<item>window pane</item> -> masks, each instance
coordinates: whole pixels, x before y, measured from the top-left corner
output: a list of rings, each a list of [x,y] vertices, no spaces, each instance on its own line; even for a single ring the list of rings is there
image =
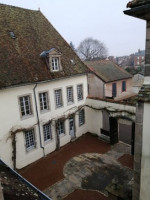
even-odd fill
[[[83,98],[83,90],[82,85],[78,85],[77,88],[77,92],[78,100],[82,100]]]
[[[42,93],[39,94],[40,98],[40,109],[41,111],[46,110],[48,110],[48,93],[46,92]]]
[[[35,148],[35,141],[34,134],[34,130],[33,129],[28,131],[27,132],[26,130],[25,135],[26,149],[29,150],[33,148]]]
[[[52,139],[51,132],[51,128],[50,124],[46,124],[42,126],[44,127],[43,128],[44,140],[45,141]]]
[[[83,125],[85,122],[85,116],[84,109],[80,111],[79,112],[79,126]]]
[[[22,116],[31,115],[32,114],[31,111],[30,96],[22,96],[24,97],[20,97],[20,102],[21,112]]]
[[[62,92],[60,88],[59,90],[55,90],[55,96],[56,106],[57,108],[62,106],[63,105],[62,102]]]
[[[67,90],[67,99],[68,103],[72,103],[73,101],[73,88],[72,87],[68,87]]]

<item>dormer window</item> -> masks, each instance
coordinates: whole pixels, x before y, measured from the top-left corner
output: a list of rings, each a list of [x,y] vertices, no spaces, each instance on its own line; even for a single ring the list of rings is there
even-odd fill
[[[44,51],[40,54],[41,58],[43,58],[44,59],[46,64],[48,68],[51,72],[55,72],[62,71],[61,61],[61,57],[62,55],[59,51],[54,48],[51,49],[46,51]]]
[[[59,71],[59,58],[57,57],[52,57],[52,71]]]

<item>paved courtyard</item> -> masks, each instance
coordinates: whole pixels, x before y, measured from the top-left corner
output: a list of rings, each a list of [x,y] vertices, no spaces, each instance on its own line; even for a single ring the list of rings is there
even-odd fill
[[[123,185],[125,194],[127,189],[128,185],[132,178],[132,166],[133,160],[131,155],[130,157],[130,147],[122,143],[117,144],[112,147],[91,134],[86,134],[77,140],[72,143],[72,142],[63,147],[58,151],[54,152],[46,157],[21,170],[21,174],[40,189],[42,190],[49,196],[54,200],[58,200],[81,199],[97,199],[103,200],[108,199],[108,193],[105,188],[112,183],[113,178],[117,179],[119,185]]]

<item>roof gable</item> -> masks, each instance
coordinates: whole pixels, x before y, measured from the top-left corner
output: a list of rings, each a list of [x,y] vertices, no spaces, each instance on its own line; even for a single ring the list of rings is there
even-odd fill
[[[126,78],[130,78],[133,76],[127,72],[123,69],[114,63],[110,61],[106,60],[98,60],[96,61],[89,61],[85,62],[85,63],[92,72],[93,72],[101,79],[105,82],[108,83],[106,82],[111,82],[119,80],[128,79]]]

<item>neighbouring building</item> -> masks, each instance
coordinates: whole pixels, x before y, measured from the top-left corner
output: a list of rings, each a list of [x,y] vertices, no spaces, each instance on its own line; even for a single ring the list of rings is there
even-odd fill
[[[118,97],[124,93],[130,91],[132,87],[132,75],[120,67],[116,64],[108,60],[98,60],[94,61],[88,61],[84,63],[88,66],[89,70],[90,68],[90,72],[88,75],[88,88],[89,96],[103,98],[113,98]]]
[[[145,62],[145,73],[144,82],[137,99],[138,100],[136,112],[136,117],[135,138],[135,145],[134,166],[134,179],[133,196],[133,200],[149,200],[150,198],[150,175],[149,171],[150,165],[150,136],[149,132],[150,128],[150,124],[149,120],[150,114],[150,0],[133,0],[135,1],[130,1],[126,6],[132,8],[123,12],[126,14],[137,18],[139,18],[145,20],[146,20],[146,41]]]
[[[1,31],[0,46],[0,111],[1,109],[0,122],[1,127],[0,136],[0,158],[12,167],[20,169],[55,150],[69,142],[73,137],[78,137],[87,132],[86,127],[86,116],[84,106],[87,95],[87,68],[72,49],[54,28],[51,24],[40,11],[31,10],[0,4],[0,27]]]
[[[138,52],[135,53],[134,58],[134,67],[136,68],[145,64],[145,50],[140,50],[139,48]]]

